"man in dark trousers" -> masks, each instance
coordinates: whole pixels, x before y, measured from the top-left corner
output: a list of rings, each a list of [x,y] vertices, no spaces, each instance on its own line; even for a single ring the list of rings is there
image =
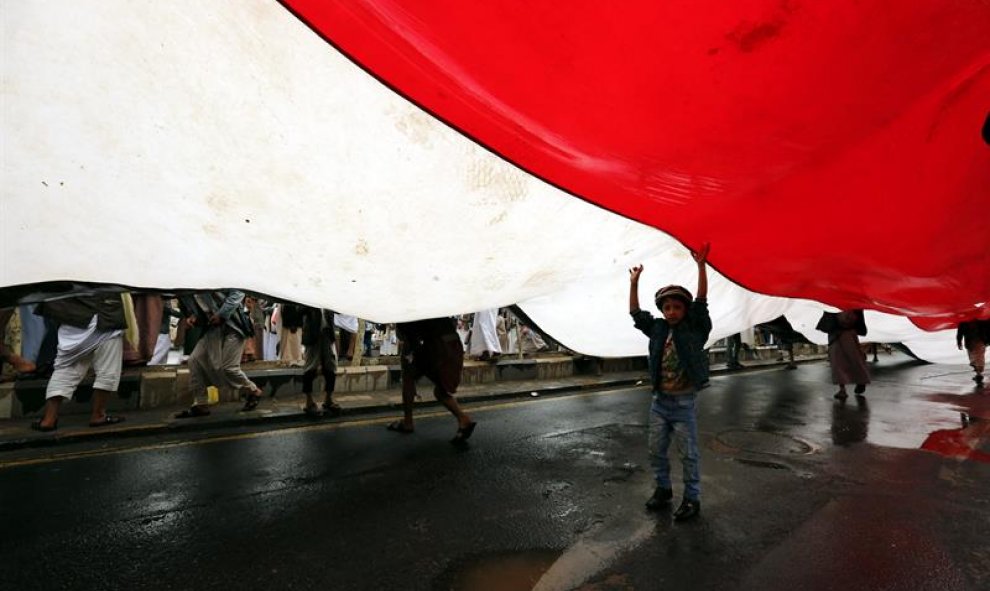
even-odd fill
[[[416,396],[416,380],[424,376],[434,383],[434,397],[454,415],[458,422],[458,429],[451,443],[457,445],[465,444],[472,435],[476,425],[467,414],[463,412],[453,395],[459,385],[463,366],[464,350],[453,320],[449,318],[436,318],[397,324],[396,329],[401,343],[400,348],[402,380],[402,398],[404,418],[388,424],[388,429],[402,433],[413,433],[413,402]]]
[[[315,417],[321,416],[325,412],[333,416],[340,415],[342,408],[332,399],[335,388],[337,364],[335,346],[334,321],[334,311],[308,307],[302,307],[302,344],[305,348],[302,390],[306,397],[306,404],[304,411],[308,416]],[[318,368],[323,375],[325,396],[322,406],[318,406],[313,396],[313,387]]]

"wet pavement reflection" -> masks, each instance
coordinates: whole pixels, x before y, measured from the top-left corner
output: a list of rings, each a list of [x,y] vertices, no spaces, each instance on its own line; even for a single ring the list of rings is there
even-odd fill
[[[835,445],[843,446],[865,441],[869,432],[869,425],[870,413],[868,401],[864,398],[857,398],[854,403],[850,404],[846,401],[837,401],[833,404],[831,429],[832,441]]]
[[[844,447],[859,443],[902,449],[922,449],[960,458],[959,444],[939,445],[930,440],[947,439],[949,431],[960,430],[959,412],[976,419],[990,420],[990,390],[975,390],[969,380],[972,371],[964,366],[928,365],[895,353],[870,366],[875,379],[863,397],[850,396],[846,401],[835,401],[826,363],[796,372],[764,370],[774,376],[771,382],[736,380],[734,375],[713,379],[714,396],[708,396],[706,410],[715,421],[728,422],[765,432],[786,433],[820,443]],[[983,430],[973,427],[953,437],[956,442],[967,439],[966,446],[975,447],[977,453],[966,455],[970,459],[983,461],[979,440],[987,438]]]
[[[4,569],[0,586],[13,589],[273,589],[544,590],[679,589],[934,589],[978,589],[990,576],[990,447],[990,393],[974,392],[965,368],[915,364],[900,356],[882,356],[864,400],[835,401],[826,363],[806,364],[793,371],[766,369],[716,376],[700,397],[703,511],[696,523],[674,524],[669,513],[647,513],[642,506],[654,485],[646,450],[649,391],[631,388],[472,407],[481,427],[466,450],[451,449],[449,416],[421,417],[415,435],[397,436],[383,428],[392,415],[283,431],[245,432],[218,440],[186,441],[183,434],[116,443],[129,449],[87,449],[88,455],[60,458],[51,450],[34,450],[31,462],[19,464],[0,455],[0,555],[18,568]],[[680,494],[679,465],[674,465],[675,491]],[[59,557],[57,570],[40,557]]]

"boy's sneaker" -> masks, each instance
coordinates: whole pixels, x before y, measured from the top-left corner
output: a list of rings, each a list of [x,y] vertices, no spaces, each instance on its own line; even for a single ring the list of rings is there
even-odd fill
[[[669,507],[673,496],[671,488],[663,488],[658,486],[655,490],[652,496],[646,503],[646,508],[651,511],[657,511]]]
[[[695,518],[699,515],[701,506],[700,500],[685,498],[677,510],[675,511],[673,516],[675,521],[682,522]]]

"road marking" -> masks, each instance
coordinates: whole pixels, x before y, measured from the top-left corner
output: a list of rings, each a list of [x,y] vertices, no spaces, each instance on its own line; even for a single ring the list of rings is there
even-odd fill
[[[657,528],[657,520],[620,525],[592,532],[571,545],[537,582],[532,591],[566,591],[576,588],[614,563],[619,556],[632,550],[639,546],[649,538]]]
[[[312,431],[344,429],[386,424],[395,420],[395,416],[389,416],[318,424],[256,432],[209,437],[188,441],[179,441],[137,446],[64,453],[43,457],[4,461],[0,461],[0,470],[18,467],[45,464],[63,461],[120,454],[176,448],[284,435]],[[472,413],[498,410],[520,406],[554,402],[558,400],[617,394],[637,388],[630,385],[591,392],[576,392],[543,398],[498,402],[468,407]],[[416,420],[430,419],[450,415],[445,409],[416,414]],[[461,401],[464,406],[471,401]]]

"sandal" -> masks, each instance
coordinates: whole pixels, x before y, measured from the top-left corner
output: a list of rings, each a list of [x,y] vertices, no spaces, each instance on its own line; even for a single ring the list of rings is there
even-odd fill
[[[57,418],[52,426],[43,426],[40,420],[32,422],[30,426],[31,429],[36,431],[43,432],[52,432],[56,430],[58,425],[58,421]]]
[[[404,434],[410,434],[414,433],[414,428],[410,427],[407,427],[405,423],[401,420],[397,420],[387,425],[387,430],[392,431],[398,432]]]
[[[258,406],[262,398],[262,394],[261,390],[257,390],[248,394],[246,397],[246,401],[241,411],[250,411],[255,410]]]
[[[90,422],[89,425],[91,427],[101,427],[110,425],[114,425],[123,422],[125,419],[125,417],[106,414],[102,419],[96,422]]]
[[[195,405],[174,415],[174,418],[180,419],[201,417],[210,415],[211,411],[204,405]]]
[[[477,422],[471,422],[465,427],[458,429],[456,434],[449,442],[456,445],[466,443],[473,433],[477,425]]]

